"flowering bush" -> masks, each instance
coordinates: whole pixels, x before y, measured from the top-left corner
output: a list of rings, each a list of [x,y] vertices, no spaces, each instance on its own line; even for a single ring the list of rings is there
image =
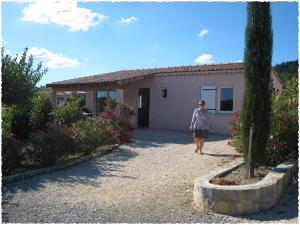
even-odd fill
[[[88,154],[95,150],[99,147],[105,145],[112,144],[115,142],[114,137],[110,134],[114,131],[113,127],[107,119],[100,117],[102,116],[97,116],[95,117],[89,117],[84,120],[79,121],[73,125],[73,138],[77,140],[80,144],[81,148],[84,152]]]
[[[29,142],[31,143],[32,147],[27,149],[27,153],[29,158],[37,165],[42,166],[47,166],[52,165],[60,159],[62,159],[69,154],[76,150],[76,144],[72,138],[68,134],[64,128],[59,126],[50,126],[46,132],[39,130],[36,132],[31,134],[29,138]]]
[[[109,131],[110,131],[116,142],[121,143],[129,140],[132,139],[133,133],[132,135],[132,130],[136,127],[133,116],[134,116],[134,111],[132,111],[129,107],[124,104],[119,105],[118,113],[114,110],[118,107],[115,101],[111,99],[107,102],[107,106],[105,111],[104,112],[100,114],[100,116],[106,119],[111,123],[112,127]]]
[[[298,80],[296,77],[286,82],[286,88],[281,96],[275,95],[273,96],[272,103],[273,110],[272,117],[272,123],[271,132],[268,143],[267,148],[267,152],[270,164],[275,164],[281,162],[286,159],[291,158],[298,159]]]
[[[267,156],[267,160],[266,164],[276,165],[287,159],[292,158],[298,159],[298,78],[294,78],[286,82],[286,88],[281,96],[274,94],[272,98],[271,133],[269,137],[266,150]],[[241,135],[241,125],[240,116],[238,113],[234,113],[232,120],[228,123],[232,126],[231,131],[231,137],[228,141],[228,145],[233,146],[239,153],[243,153],[243,149]]]
[[[229,139],[227,144],[235,148],[236,151],[240,153],[243,153],[242,138],[241,121],[240,115],[239,112],[234,112],[232,119],[229,121],[229,125],[232,126],[231,130],[231,138]]]

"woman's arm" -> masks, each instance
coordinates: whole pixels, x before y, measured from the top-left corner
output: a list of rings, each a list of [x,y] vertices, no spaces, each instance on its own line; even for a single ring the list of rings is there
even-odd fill
[[[196,110],[194,110],[194,111],[191,122],[190,129],[193,129],[196,118]]]

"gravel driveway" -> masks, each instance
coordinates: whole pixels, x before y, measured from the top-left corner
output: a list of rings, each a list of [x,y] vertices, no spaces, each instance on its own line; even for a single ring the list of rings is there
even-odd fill
[[[223,166],[234,159],[230,155],[235,153],[233,149],[227,145],[227,137],[217,136],[211,136],[204,146],[204,155],[195,154],[191,134],[187,132],[162,131],[161,130],[137,130],[135,134],[135,140],[132,144],[123,145],[117,150],[109,154],[61,171],[54,172],[26,180],[18,181],[2,187],[2,222],[8,223],[245,223],[271,222],[290,223],[298,223],[298,207],[297,203],[298,189],[297,183],[290,188],[290,193],[284,196],[281,203],[269,211],[249,216],[237,217],[200,213],[194,205],[192,198],[193,180]]]

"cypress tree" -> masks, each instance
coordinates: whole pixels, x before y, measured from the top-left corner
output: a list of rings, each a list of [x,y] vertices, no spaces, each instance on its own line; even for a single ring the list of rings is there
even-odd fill
[[[242,138],[244,153],[244,159],[248,162],[249,129],[253,126],[252,156],[253,166],[262,165],[266,163],[266,145],[269,134],[271,124],[270,120],[271,110],[272,80],[271,79],[273,34],[272,33],[272,21],[269,2],[249,2],[247,8],[248,14],[246,32],[246,44],[244,54],[245,93],[244,94],[243,105],[241,114],[242,126]]]

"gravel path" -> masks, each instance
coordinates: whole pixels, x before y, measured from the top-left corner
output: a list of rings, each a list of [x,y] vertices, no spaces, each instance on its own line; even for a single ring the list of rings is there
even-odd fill
[[[201,213],[194,205],[192,199],[193,181],[196,177],[204,175],[235,159],[229,155],[236,153],[227,144],[226,138],[221,136],[211,136],[204,146],[204,155],[195,154],[191,134],[187,132],[162,131],[156,130],[137,130],[135,135],[136,139],[133,143],[121,146],[118,150],[109,154],[64,170],[38,176],[29,180],[18,181],[2,187],[2,223],[9,223],[254,223],[263,222],[298,223],[298,183],[292,185],[288,194],[284,196],[281,203],[269,211],[249,216],[237,217]]]

